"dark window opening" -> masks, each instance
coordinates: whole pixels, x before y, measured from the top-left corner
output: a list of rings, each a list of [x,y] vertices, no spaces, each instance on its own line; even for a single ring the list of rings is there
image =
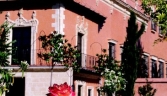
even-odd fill
[[[139,69],[138,74],[139,72],[138,77],[141,78],[148,78],[148,69],[149,61],[149,57],[147,55],[143,55],[143,58],[141,59],[142,61],[141,62],[141,66],[139,63]]]
[[[93,96],[91,95],[92,91],[91,89],[90,89],[88,89],[88,96]]]
[[[166,65],[166,79],[167,77],[167,63],[165,63]]]
[[[81,96],[82,89],[82,85],[78,85],[78,96]]]
[[[157,31],[157,25],[155,21],[151,20],[151,30],[156,31]]]
[[[162,34],[162,29],[160,25],[159,28],[159,34]]]
[[[16,65],[20,64],[21,61],[27,61],[29,65],[30,63],[31,47],[31,27],[16,27],[18,28],[13,28],[13,33],[12,40],[16,40],[16,41],[13,45],[12,43],[12,47],[17,48],[16,51],[12,51],[12,65]],[[16,58],[16,61],[19,61],[17,62],[15,62],[15,61]]]
[[[163,62],[159,62],[159,66],[158,75],[159,78],[163,78],[164,76],[164,63]]]
[[[98,92],[98,96],[101,96],[101,93],[99,89],[96,91]]]
[[[152,64],[152,69],[151,74],[152,72],[152,78],[158,78],[157,65],[156,60],[153,60],[153,58],[151,64],[152,62],[151,66]]]
[[[14,77],[16,78],[14,78],[14,82],[13,86],[10,86],[9,90],[11,91],[7,92],[6,91],[6,96],[25,96],[25,78]]]
[[[109,43],[109,57],[113,59],[115,59],[115,44],[110,42]]]
[[[77,45],[77,50],[81,53],[79,57],[77,59],[78,64],[81,65],[82,61],[82,56],[83,52],[82,54],[82,49],[83,43],[82,45],[83,34],[79,33],[78,32]]]

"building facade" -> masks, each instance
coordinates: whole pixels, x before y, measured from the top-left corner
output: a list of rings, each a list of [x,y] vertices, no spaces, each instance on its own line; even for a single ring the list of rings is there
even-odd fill
[[[6,21],[11,25],[14,25],[10,32],[9,41],[18,40],[14,46],[18,47],[17,55],[15,57],[20,60],[26,60],[30,64],[29,68],[25,74],[24,79],[18,79],[21,78],[21,73],[16,74],[16,81],[24,83],[21,86],[24,96],[46,96],[48,92],[48,88],[51,84],[55,83],[60,84],[66,82],[75,89],[76,96],[100,96],[97,90],[98,86],[102,86],[102,78],[92,70],[93,66],[96,65],[96,54],[102,54],[102,49],[106,49],[110,56],[114,57],[117,60],[121,61],[122,47],[126,37],[126,29],[131,10],[135,12],[137,17],[137,22],[140,26],[142,22],[146,24],[146,28],[144,33],[140,39],[144,52],[143,54],[144,62],[148,69],[145,71],[148,71],[148,81],[152,82],[152,86],[158,90],[155,95],[160,96],[167,96],[166,88],[167,83],[166,74],[167,50],[164,50],[167,46],[166,42],[159,43],[154,45],[154,41],[158,38],[161,38],[161,32],[156,24],[143,14],[140,5],[141,4],[140,0],[73,0],[66,0],[44,1],[35,0],[5,1],[5,0],[0,2],[0,6],[4,6],[1,9],[2,11],[0,15],[0,22],[1,24]],[[70,43],[75,46],[77,45],[82,54],[80,60],[80,64],[82,65],[82,69],[79,73],[75,73],[70,69],[65,71],[64,66],[58,65],[54,67],[53,73],[51,76],[51,67],[37,56],[37,53],[42,52],[41,43],[38,39],[39,36],[51,33],[51,32],[56,31],[60,34],[63,34]],[[135,96],[138,96],[138,87],[146,83],[146,78],[137,78],[135,86]],[[11,60],[12,56],[10,58],[11,67],[10,68],[18,70],[18,65]],[[15,90],[12,92],[19,92],[20,90]],[[5,94],[6,96],[10,96],[9,94]],[[16,96],[23,96],[18,94]],[[18,89],[18,87],[14,88]]]

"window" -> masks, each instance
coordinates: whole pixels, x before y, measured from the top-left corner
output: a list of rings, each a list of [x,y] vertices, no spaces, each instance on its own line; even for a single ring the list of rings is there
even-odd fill
[[[156,31],[157,31],[157,25],[155,21],[151,20],[151,30]]]
[[[87,95],[85,96],[94,96],[93,91],[94,93],[94,87],[92,86],[87,86]],[[97,95],[98,95],[98,94],[97,93]]]
[[[85,96],[88,95],[84,92],[86,92],[86,87],[85,89],[86,83],[85,81],[76,80],[75,87],[76,91],[75,89],[76,96]]]
[[[82,96],[81,91],[82,93],[82,85],[78,85],[78,94],[77,92],[78,95],[76,96]]]
[[[78,38],[77,42],[78,41],[77,46],[78,52],[79,50],[82,54],[82,40],[83,34],[79,33],[78,34]]]
[[[115,44],[110,42],[109,43],[109,57],[114,58],[115,58]]]
[[[167,62],[166,64],[166,79],[167,77]]]
[[[97,92],[98,96],[101,96],[100,90],[99,89],[97,90],[98,94]]]
[[[162,30],[160,26],[159,27],[159,34],[161,35],[162,34]]]
[[[161,61],[159,61],[159,65],[158,76],[159,78],[163,78],[164,76],[164,63]]]
[[[79,65],[82,65],[82,53],[83,55],[82,50],[83,45],[82,42],[83,34],[79,33],[78,33],[77,46],[78,51],[81,53],[80,57],[78,57],[77,61]]]
[[[138,76],[140,78],[148,78],[148,69],[149,61],[149,57],[147,55],[143,55],[142,62],[141,61],[141,66],[139,66],[140,70],[139,68],[140,71],[137,72],[139,73]]]
[[[120,62],[122,60],[122,56],[123,50],[123,45],[120,45]]]
[[[15,27],[17,28],[13,28],[13,31],[12,40],[16,40],[16,42],[11,46],[18,49],[15,50],[17,51],[12,51],[12,64],[15,65],[19,64],[20,62],[26,60],[30,65],[31,50],[31,27]],[[16,61],[13,59],[15,59],[19,62],[14,62]]]
[[[92,89],[88,89],[88,96],[92,96]]]
[[[151,68],[152,68],[151,72],[152,78],[157,78],[158,77],[157,66],[156,60],[152,59],[151,62]]]
[[[25,78],[17,77],[14,78],[14,82],[13,86],[10,86],[9,90],[11,91],[7,92],[6,91],[6,96],[25,96]]]

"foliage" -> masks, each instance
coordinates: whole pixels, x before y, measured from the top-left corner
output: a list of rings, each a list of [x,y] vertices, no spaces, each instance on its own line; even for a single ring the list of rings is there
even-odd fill
[[[125,75],[123,75],[127,82],[126,85],[126,89],[124,94],[121,95],[126,96],[132,96],[134,95],[133,92],[135,80],[137,79],[137,74],[138,64],[140,60],[141,56],[140,54],[141,54],[140,50],[138,49],[137,42],[138,42],[140,37],[143,33],[145,29],[145,26],[143,22],[141,26],[141,27],[138,32],[138,26],[136,22],[136,16],[134,12],[131,12],[130,17],[130,19],[128,21],[128,26],[126,32],[127,30],[127,35],[126,39],[124,43],[122,56],[122,60],[121,64],[122,68],[122,73]]]
[[[96,62],[98,63],[98,67],[94,67],[97,73],[101,73],[101,74],[104,78],[105,79],[104,84],[104,86],[100,88],[100,91],[107,92],[108,95],[111,96],[111,94],[115,93],[117,91],[126,89],[125,88],[125,84],[126,82],[121,73],[121,68],[120,70],[119,62],[110,57],[106,54],[105,55],[106,50],[103,50],[103,53],[105,54],[97,54],[98,60]]]
[[[5,68],[6,67],[10,66],[9,57],[10,56],[12,55],[12,50],[16,50],[16,48],[12,48],[11,44],[16,42],[17,41],[8,42],[9,40],[9,33],[10,31],[9,30],[14,26],[10,26],[10,28],[7,22],[6,22],[0,26],[0,96],[6,91],[9,91],[9,87],[14,83],[14,75],[16,74],[13,74],[12,70]],[[25,70],[26,72],[27,66],[26,68],[22,68],[22,67],[21,65],[19,70],[22,70],[22,74]]]
[[[138,88],[138,92],[140,96],[154,96],[156,92],[156,88],[155,90],[151,85],[152,84],[148,82],[148,81],[147,79],[147,84],[142,86]]]
[[[167,7],[167,1],[165,0],[142,0],[142,6],[141,4],[143,11],[144,9],[144,12],[146,15],[151,17],[154,22],[155,22],[161,27],[163,38],[160,38],[155,41],[155,43],[160,42],[166,40],[167,40],[167,30],[166,32],[167,28],[167,9],[166,11]]]
[[[71,87],[65,82],[65,83],[60,85],[56,84],[53,84],[53,86],[49,87],[49,94],[48,92],[47,96],[75,96],[75,93],[73,92]]]
[[[126,81],[123,77],[121,73],[121,72],[118,71],[117,74],[114,70],[110,70],[106,68],[104,72],[102,74],[104,77],[105,78],[104,85],[102,88],[103,91],[107,92],[108,95],[111,96],[111,94],[116,92],[120,90],[125,90],[126,86]]]
[[[44,35],[39,37],[39,40],[42,41],[42,47],[45,51],[46,52],[38,53],[38,56],[47,62],[52,61],[52,66],[56,65],[58,63],[65,65],[67,68],[71,67],[76,71],[78,70],[80,66],[77,63],[77,59],[80,55],[79,51],[77,51],[77,47],[73,47],[69,42],[68,44],[68,40],[64,39],[65,36],[61,34],[56,34],[58,33],[54,31],[54,32],[48,35]]]
[[[105,71],[106,67],[107,68],[111,70],[118,70],[121,68],[117,65],[119,65],[119,61],[117,61],[112,58],[111,59],[107,53],[106,55],[106,49],[103,49],[102,51],[103,53],[102,54],[98,54],[96,55],[98,59],[97,59],[96,63],[97,61],[98,66],[94,66],[94,70],[95,69],[97,73],[101,73]]]
[[[28,61],[21,61],[20,68],[22,69],[20,69],[22,73],[22,78],[24,76],[24,72],[28,69],[29,65],[27,62]]]
[[[139,54],[138,55],[139,57],[137,62],[138,62],[137,76],[139,78],[148,78],[148,67],[147,62],[145,58],[145,55],[143,55],[143,47],[141,43],[142,43],[140,40],[140,38],[136,43],[137,49]]]

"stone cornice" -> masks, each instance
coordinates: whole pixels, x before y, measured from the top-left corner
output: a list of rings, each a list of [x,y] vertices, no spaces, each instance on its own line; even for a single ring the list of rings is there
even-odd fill
[[[148,17],[143,13],[137,10],[128,4],[121,0],[101,0],[104,2],[108,4],[110,5],[108,6],[114,6],[112,7],[116,8],[125,13],[128,15],[130,15],[130,13],[128,12],[126,12],[126,10],[129,11],[134,11],[139,18],[143,19],[143,20],[148,22],[149,21],[149,17]],[[119,7],[118,8],[118,6],[119,6]],[[120,8],[121,7],[123,8]],[[140,19],[140,21],[141,21],[141,20]]]

